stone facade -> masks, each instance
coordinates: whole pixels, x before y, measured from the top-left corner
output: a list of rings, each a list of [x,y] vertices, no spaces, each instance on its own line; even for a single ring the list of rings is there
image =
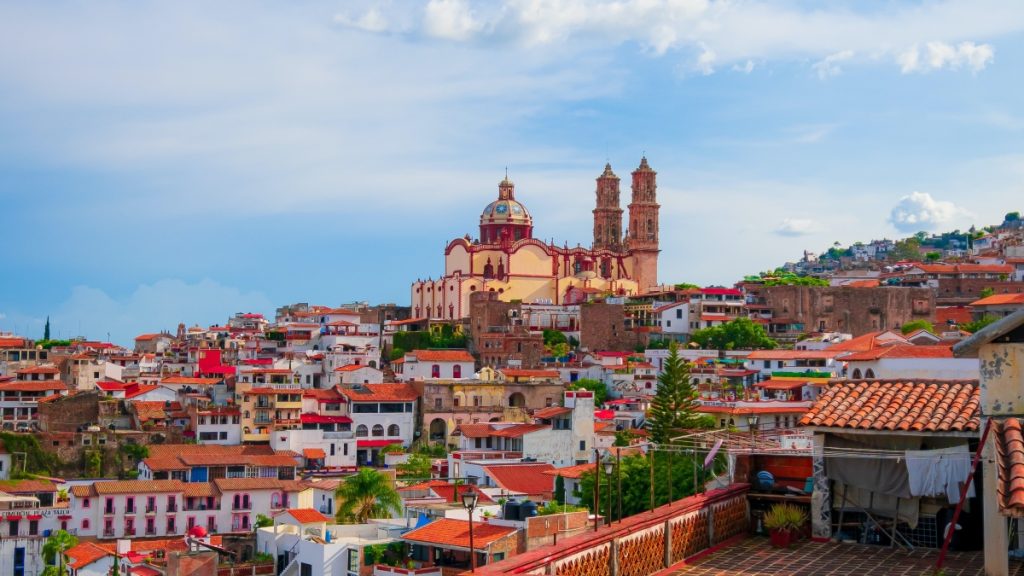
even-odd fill
[[[989,287],[994,294],[1015,293],[1024,293],[1024,282],[1004,281],[995,281],[991,279],[979,278],[943,278],[938,280],[938,286],[936,290],[936,299],[937,305],[965,305],[981,298],[981,291]]]
[[[623,305],[599,302],[583,303],[580,308],[580,347],[589,351],[621,351],[626,352],[633,351],[637,345],[644,343],[646,334],[634,330],[627,326],[625,309]]]
[[[481,366],[488,366],[496,368],[507,367],[511,364],[523,368],[533,368],[539,366],[544,352],[543,335],[530,332],[523,322],[522,304],[501,301],[495,292],[481,292],[471,295],[469,324],[470,328],[470,351],[476,355]]]
[[[851,333],[855,337],[869,332],[898,328],[905,323],[913,320],[934,318],[935,293],[929,288],[876,287],[872,288],[790,286],[760,287],[758,304],[765,304],[771,311],[771,331],[773,336],[786,333],[799,333],[833,331]]]

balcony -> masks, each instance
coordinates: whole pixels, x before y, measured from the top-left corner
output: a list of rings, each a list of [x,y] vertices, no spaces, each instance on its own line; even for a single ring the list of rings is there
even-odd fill
[[[154,505],[147,505],[145,509],[145,514],[148,515],[152,515],[156,514],[156,506]]]
[[[103,537],[108,538],[112,538],[115,536],[115,532],[113,528],[105,528],[103,531]]]
[[[136,532],[135,528],[133,527],[125,527],[124,532],[124,536],[134,536]]]
[[[116,513],[116,508],[114,507],[106,507],[104,510],[104,515],[108,516],[117,514]]]
[[[245,442],[257,442],[268,441],[270,436],[268,431],[264,433],[246,433],[242,435],[242,440]]]
[[[232,507],[232,511],[249,511],[252,509],[251,502],[242,502],[240,503],[233,503]]]
[[[166,513],[176,513],[178,509],[176,504],[172,503],[168,505],[166,509]]]
[[[147,527],[145,534],[147,536],[155,536],[157,532],[156,531],[155,527]]]

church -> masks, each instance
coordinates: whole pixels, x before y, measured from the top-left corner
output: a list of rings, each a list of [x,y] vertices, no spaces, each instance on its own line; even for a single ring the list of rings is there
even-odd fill
[[[496,292],[503,301],[519,300],[526,303],[570,304],[579,302],[586,293],[599,293],[617,296],[641,294],[657,287],[657,268],[659,249],[659,206],[656,199],[656,174],[644,157],[631,175],[631,200],[625,225],[620,200],[620,180],[608,163],[596,182],[596,205],[593,211],[593,242],[591,248],[559,246],[534,238],[534,223],[528,209],[515,198],[515,186],[507,177],[498,184],[498,197],[484,208],[480,217],[478,238],[465,237],[452,240],[445,249],[445,274],[438,279],[418,280],[411,286],[411,305],[414,318],[459,319],[469,316],[470,295],[478,291]]]

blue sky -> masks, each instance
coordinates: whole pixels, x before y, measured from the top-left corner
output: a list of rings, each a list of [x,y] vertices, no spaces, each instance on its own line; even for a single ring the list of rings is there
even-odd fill
[[[998,222],[1006,211],[1024,209],[1023,3],[1014,1],[850,2],[655,0],[542,0],[390,2],[310,2],[85,2],[3,3],[0,7],[0,226],[6,248],[0,287],[0,329],[38,337],[48,314],[59,336],[81,334],[128,343],[135,334],[190,323],[213,324],[240,310],[272,313],[274,306],[295,301],[335,304],[356,300],[406,303],[411,280],[441,274],[446,240],[474,231],[479,212],[493,197],[506,165],[536,223],[536,236],[589,244],[594,183],[606,160],[624,177],[645,153],[659,174],[662,232],[661,281],[721,284],[841,242]]]

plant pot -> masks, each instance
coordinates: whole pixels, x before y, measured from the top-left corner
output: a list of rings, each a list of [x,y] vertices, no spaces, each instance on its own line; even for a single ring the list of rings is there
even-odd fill
[[[787,530],[772,529],[769,531],[770,541],[772,546],[780,548],[788,548],[792,542],[793,536],[792,532]]]

